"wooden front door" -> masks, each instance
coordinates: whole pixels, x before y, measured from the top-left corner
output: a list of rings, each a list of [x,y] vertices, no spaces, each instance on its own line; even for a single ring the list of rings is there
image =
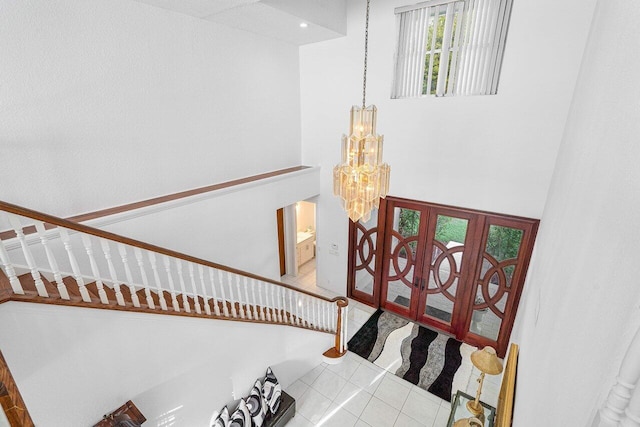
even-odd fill
[[[478,346],[491,345],[502,355],[506,350],[531,253],[538,224],[537,220],[471,210],[389,197],[381,205],[377,224],[352,224],[349,282],[350,296],[453,335],[458,339]],[[356,268],[363,268],[364,262],[356,263],[358,259],[368,261],[366,271],[370,272],[373,289],[361,300],[359,292],[354,288]]]

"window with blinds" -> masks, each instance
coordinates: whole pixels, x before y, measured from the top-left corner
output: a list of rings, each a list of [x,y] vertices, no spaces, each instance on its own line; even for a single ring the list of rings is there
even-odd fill
[[[419,97],[429,95],[443,96],[466,95],[485,95],[497,93],[498,84],[512,0],[434,0],[396,9],[398,33],[395,61],[395,75],[391,98]]]

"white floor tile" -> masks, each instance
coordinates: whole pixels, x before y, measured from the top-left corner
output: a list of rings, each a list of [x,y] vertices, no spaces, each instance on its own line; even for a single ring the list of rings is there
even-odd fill
[[[403,413],[400,413],[394,425],[394,427],[425,427],[425,425]]]
[[[325,413],[320,422],[315,425],[321,427],[353,427],[356,423],[359,418],[344,409],[337,406],[331,406]]]
[[[313,423],[312,423],[301,415],[302,414],[297,413],[287,424],[287,427],[313,427]]]
[[[363,421],[359,419],[357,423],[356,423],[354,427],[371,427],[370,425]]]
[[[385,375],[377,389],[374,396],[396,409],[401,410],[410,390],[410,387],[394,380],[390,379],[388,375]]]
[[[407,398],[402,408],[402,412],[411,417],[422,422],[428,423],[432,424],[436,417],[440,406],[440,404],[433,401],[422,394],[417,392],[416,389],[412,389]]]
[[[314,424],[319,422],[324,414],[331,404],[331,400],[330,400],[312,388],[309,388],[298,401],[297,410],[302,416],[310,421]]]
[[[322,364],[321,364],[304,375],[299,379],[307,385],[311,385],[319,376],[324,370],[326,365]]]
[[[372,394],[374,393],[384,377],[385,371],[378,367],[370,363],[364,363],[359,365],[349,381],[354,384],[364,389],[368,392]]]
[[[370,400],[372,395],[359,387],[348,381],[335,399],[333,403],[345,409],[354,415],[359,417]]]
[[[328,365],[327,369],[335,373],[348,380],[353,374],[360,364],[360,361],[353,358],[348,357],[344,357],[340,363],[333,365]]]
[[[344,378],[333,372],[327,369],[325,369],[312,384],[311,387],[325,396],[331,400],[335,399],[335,398],[342,389],[347,382]]]
[[[440,407],[434,423],[432,427],[445,427],[447,424],[451,411],[451,407],[449,406],[443,406],[441,405]]]
[[[373,427],[388,427],[393,426],[398,416],[399,412],[398,410],[383,402],[375,397],[372,397],[370,401],[364,410],[360,418]]]
[[[295,399],[297,400],[301,398],[304,393],[305,392],[306,392],[309,387],[308,385],[299,380],[297,380],[286,389],[285,391]]]

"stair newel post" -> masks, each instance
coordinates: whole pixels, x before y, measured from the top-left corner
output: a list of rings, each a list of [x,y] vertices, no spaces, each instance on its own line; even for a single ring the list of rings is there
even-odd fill
[[[37,292],[39,296],[45,297],[49,296],[41,277],[25,237],[19,217],[13,214],[6,213],[10,223],[16,234],[20,244],[31,275],[34,281]]]
[[[135,307],[141,307],[140,303],[134,284],[133,278],[128,262],[128,256],[126,248],[123,244],[119,243],[117,245],[118,249],[125,271],[125,275],[127,280],[127,284],[130,292],[132,302]]]
[[[208,315],[212,315],[211,310],[209,304],[209,299],[207,295],[204,274],[204,268],[203,266],[199,264],[198,267],[198,272],[199,274],[202,291],[204,307],[205,313]],[[215,299],[214,297],[213,302],[215,305]]]
[[[261,320],[266,321],[264,320],[269,320],[268,314],[268,310],[265,316],[265,307],[263,299],[263,290],[264,286],[262,281],[258,281],[258,291],[260,308],[260,312]]]
[[[92,243],[90,238],[87,234],[82,234],[82,239],[85,250],[89,259],[90,264],[93,276],[95,280],[96,286],[100,300],[102,304],[109,304],[108,297],[104,289],[104,285],[101,279],[97,263],[94,256]]]
[[[71,266],[74,277],[78,286],[78,289],[82,299],[85,302],[91,302],[90,296],[87,290],[82,276],[75,256],[71,245],[70,238],[68,231],[64,228],[60,227],[60,236],[68,256]]]
[[[176,270],[179,280],[183,304],[183,308],[188,314],[191,310],[186,291],[182,268],[182,263],[179,259],[175,258]]]
[[[168,308],[164,294],[164,292],[161,286],[161,282],[158,271],[157,266],[156,258],[154,253],[150,251],[147,252],[148,256],[149,262],[151,266],[154,278],[154,282],[155,282],[160,306],[163,311],[167,311]]]
[[[340,355],[344,353],[346,349],[345,336],[346,338],[346,326],[347,320],[346,313],[346,309],[348,305],[348,301],[342,299],[336,301],[337,310],[336,329],[335,347],[335,351]]]
[[[225,294],[224,281],[223,275],[221,270],[217,270],[218,274],[218,279],[220,286],[223,305],[223,312],[225,317],[229,317],[230,315],[229,310],[229,306],[230,304],[233,312],[233,317],[237,317],[235,315],[235,309],[232,302],[229,304],[226,302],[228,301]]]
[[[106,260],[113,285],[114,286],[115,294],[118,305],[125,306],[125,302],[120,286],[112,259],[110,248],[109,244],[107,240],[101,239],[100,241],[104,256]]]
[[[4,242],[0,238],[0,261],[9,280],[13,293],[23,295],[25,294],[24,290],[16,274],[11,261],[5,247],[4,246]]]
[[[36,229],[42,245],[44,247],[47,258],[57,286],[58,293],[62,299],[69,300],[70,298],[65,284],[64,284],[62,275],[59,270],[58,264],[52,251],[48,244],[49,243],[48,239],[46,235],[45,227],[43,222],[38,221],[35,224]]]
[[[164,264],[170,291],[172,302],[172,307],[175,312],[180,312],[179,304],[177,300],[174,283],[171,270],[170,259],[166,256],[164,256],[163,259]]]
[[[243,301],[240,285],[240,276],[236,274],[235,275],[235,281],[236,285],[237,295],[238,308],[241,319],[245,319],[245,312],[243,306]]]
[[[201,314],[202,312],[198,294],[196,285],[194,272],[193,263],[189,262],[188,265],[191,284],[192,290],[194,297],[194,307],[197,314]],[[203,294],[203,299],[206,303],[206,294]]]
[[[209,272],[209,276],[211,284],[213,299],[213,304],[214,312],[216,316],[220,316],[221,314],[218,302],[217,294],[215,286],[214,273],[214,268],[208,268]],[[223,296],[223,301],[222,299],[223,306],[223,310],[226,309],[226,301],[224,301],[224,292],[222,292]],[[228,317],[228,313],[225,311],[225,317]]]
[[[145,296],[147,304],[149,309],[155,309],[155,303],[151,295],[150,287],[144,264],[142,253],[139,247],[134,247],[134,253],[140,272],[143,284]]]

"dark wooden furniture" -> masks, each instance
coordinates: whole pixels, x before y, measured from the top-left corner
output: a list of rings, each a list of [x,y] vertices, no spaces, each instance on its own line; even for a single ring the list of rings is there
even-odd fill
[[[141,425],[147,420],[144,416],[131,400],[127,402],[110,414],[104,415],[103,419],[93,427],[136,427]]]
[[[282,391],[281,398],[281,402],[277,412],[271,417],[267,419],[263,426],[264,427],[282,427],[286,425],[295,415],[295,399],[284,391]]]

